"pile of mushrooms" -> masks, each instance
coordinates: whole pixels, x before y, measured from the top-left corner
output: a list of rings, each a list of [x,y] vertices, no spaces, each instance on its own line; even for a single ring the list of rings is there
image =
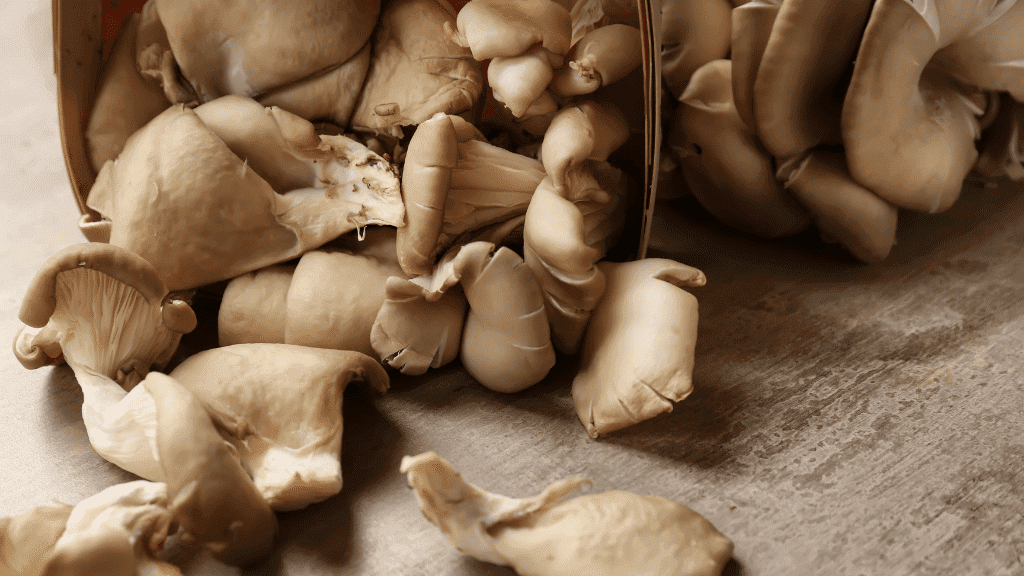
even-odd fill
[[[469,374],[492,390],[513,394],[543,380],[561,353],[581,355],[581,370],[572,387],[578,418],[594,438],[670,410],[691,391],[698,304],[685,288],[704,285],[702,272],[670,260],[604,261],[620,235],[638,186],[609,159],[643,127],[617,106],[623,93],[639,94],[640,34],[635,4],[602,0],[473,0],[457,11],[445,0],[314,0],[303,11],[282,0],[261,1],[259,10],[184,0],[151,0],[125,24],[107,62],[84,137],[96,176],[80,226],[90,243],[69,247],[44,264],[26,295],[14,352],[28,369],[67,362],[84,392],[83,421],[96,453],[144,479],[108,489],[78,505],[42,508],[2,524],[2,538],[44,551],[30,560],[12,555],[16,574],[181,573],[166,560],[174,546],[202,545],[225,563],[248,565],[265,555],[276,535],[276,512],[312,505],[341,491],[342,397],[347,383],[360,380],[380,394],[388,390],[388,368],[415,375],[459,359]],[[220,346],[170,364],[181,338],[200,323],[189,303],[197,289],[222,295],[217,327]],[[696,515],[673,502],[619,495],[599,498],[601,506],[666,516],[682,537]],[[582,513],[583,498],[556,505],[580,483],[571,481],[521,510]],[[694,574],[717,574],[732,550],[725,537],[701,527],[710,556]],[[509,530],[509,547],[538,546],[547,536]],[[659,562],[688,552],[665,548]],[[402,471],[423,470],[422,456]]]
[[[666,83],[678,99],[666,146],[689,192],[721,222],[766,238],[795,234],[814,221],[824,239],[839,243],[861,262],[884,260],[894,244],[899,208],[934,214],[952,207],[972,169],[987,177],[1022,180],[1019,108],[1024,97],[1024,37],[1019,33],[1024,20],[1024,3],[992,0],[967,4],[953,1],[873,0],[827,3],[804,0],[752,0],[732,9],[730,61],[720,52],[694,72],[666,67]],[[677,20],[670,10],[663,38],[666,52],[677,50],[672,31],[692,26],[693,17]]]

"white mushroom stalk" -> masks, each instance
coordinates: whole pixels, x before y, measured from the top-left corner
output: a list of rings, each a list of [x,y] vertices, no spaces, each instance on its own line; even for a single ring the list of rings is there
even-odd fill
[[[21,319],[30,326],[42,329],[35,334],[21,333],[15,341],[15,353],[26,367],[34,368],[63,358],[73,369],[84,394],[83,417],[91,444],[100,455],[119,466],[148,479],[161,479],[154,443],[154,409],[151,398],[136,385],[152,367],[160,367],[170,359],[183,335],[196,327],[196,318],[187,302],[170,297],[150,264],[131,253],[112,245],[92,243],[69,247],[48,260],[33,280],[22,306]]]
[[[564,499],[591,484],[583,478],[570,478],[554,483],[537,496],[519,499],[489,493],[465,481],[455,469],[435,452],[403,457],[400,471],[406,475],[424,514],[462,552],[482,561],[509,566],[525,576],[556,576],[581,573],[620,576],[639,574],[669,574],[683,576],[718,576],[731,556],[733,544],[708,521],[687,507],[665,498],[613,491]]]
[[[354,351],[322,349],[282,344],[239,344],[201,352],[185,360],[171,372],[170,376],[193,394],[221,433],[232,443],[260,495],[275,510],[299,509],[337,494],[342,488],[341,445],[343,428],[342,403],[345,389],[350,382],[361,381],[375,393],[382,394],[388,390],[389,380],[383,367],[373,358]]]
[[[172,106],[133,136],[117,161],[105,165],[89,195],[88,204],[109,222],[109,243],[123,247],[150,261],[170,290],[188,289],[226,279],[298,256],[340,235],[371,224],[402,225],[405,216],[396,171],[387,161],[353,140],[340,136],[318,136],[310,122],[277,108],[265,108],[251,100],[234,95],[191,110]]]

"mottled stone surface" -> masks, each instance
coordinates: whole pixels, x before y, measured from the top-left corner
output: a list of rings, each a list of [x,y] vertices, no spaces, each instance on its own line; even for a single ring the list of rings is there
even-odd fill
[[[811,235],[769,242],[738,235],[711,221],[686,200],[660,206],[652,255],[671,257],[704,270],[709,285],[696,291],[701,312],[694,394],[671,413],[594,442],[574,416],[569,389],[575,362],[564,357],[546,382],[517,395],[503,395],[483,389],[456,366],[415,378],[396,378],[387,397],[373,397],[353,385],[346,396],[343,456],[345,487],[341,495],[303,511],[281,514],[280,550],[246,574],[351,574],[510,575],[512,571],[464,558],[422,516],[397,467],[402,456],[434,448],[482,488],[515,496],[530,495],[566,475],[593,478],[596,490],[622,489],[674,498],[706,516],[736,544],[728,575],[1024,574],[1024,342],[1024,196],[1020,187],[984,188],[973,184],[953,210],[938,216],[902,215],[898,243],[887,262],[865,267]],[[49,58],[49,3],[38,1],[5,9],[0,91],[6,104],[0,110],[0,203],[8,216],[0,244],[0,336],[13,339],[22,292],[42,258],[81,238],[75,226],[77,215],[61,158]],[[26,371],[8,353],[0,354],[0,517],[57,499],[73,503],[129,476],[101,459],[90,450],[80,416],[81,395],[67,367]],[[190,562],[189,575],[236,573],[198,557]],[[216,303],[204,298],[198,304],[208,338]],[[186,342],[192,347],[205,345],[201,335]]]

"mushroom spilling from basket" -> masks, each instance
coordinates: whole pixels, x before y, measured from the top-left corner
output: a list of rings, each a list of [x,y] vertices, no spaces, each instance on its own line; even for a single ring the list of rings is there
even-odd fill
[[[473,0],[454,9],[448,0],[311,0],[300,9],[285,0],[227,4],[185,0],[150,0],[126,20],[107,57],[82,137],[94,177],[80,226],[89,242],[67,248],[43,264],[25,297],[14,353],[28,369],[67,362],[84,392],[83,418],[90,442],[100,456],[145,479],[111,488],[73,507],[48,507],[2,522],[3,538],[16,546],[4,560],[18,574],[176,574],[168,555],[179,545],[200,544],[225,563],[248,565],[268,553],[277,529],[275,510],[295,510],[323,500],[341,491],[342,395],[351,380],[382,394],[389,388],[388,368],[415,376],[458,359],[473,378],[492,390],[514,394],[545,379],[559,353],[582,356],[572,391],[579,419],[594,438],[669,411],[691,392],[698,304],[686,288],[705,284],[701,271],[667,259],[608,260],[644,195],[628,164],[644,143],[642,42],[638,3],[609,0]],[[687,509],[657,499],[601,495],[594,503],[674,521],[670,537],[687,537],[691,524],[708,537],[668,549],[657,559],[695,574],[719,573],[732,548],[728,541]],[[167,370],[181,339],[200,322],[190,304],[196,291],[216,284],[223,297],[216,322],[220,347],[198,353]],[[583,497],[561,506],[560,495],[542,503],[549,516],[586,514]],[[508,548],[541,546],[546,532],[508,530]],[[554,564],[524,573],[561,574]]]

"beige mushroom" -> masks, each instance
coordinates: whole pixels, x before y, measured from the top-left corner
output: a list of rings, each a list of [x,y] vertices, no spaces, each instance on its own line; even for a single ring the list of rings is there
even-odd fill
[[[682,174],[691,192],[708,211],[723,223],[762,237],[777,237],[798,233],[810,224],[809,216],[776,179],[774,163],[752,129],[741,120],[732,96],[731,61],[719,60],[707,64],[696,72],[681,99],[670,129],[667,143],[679,162]]]
[[[565,107],[555,115],[545,133],[541,149],[540,156],[545,171],[551,178],[556,190],[564,195],[568,171],[586,160],[604,161],[616,150],[625,143],[629,136],[629,127],[625,118],[613,105],[586,101],[575,105]]]
[[[496,57],[491,60],[487,69],[488,84],[495,99],[504,104],[516,118],[541,115],[545,113],[547,99],[537,102],[545,94],[545,90],[553,76],[553,69],[562,67],[563,58],[541,47],[520,55],[509,57]]]
[[[356,0],[340,3],[327,0],[310,1],[303,10],[296,10],[292,3],[279,0],[260,0],[254,3],[238,4],[209,3],[202,0],[155,0],[157,12],[165,27],[170,45],[183,75],[195,88],[203,103],[231,93],[253,97],[345,63],[364,46],[374,29],[380,7],[379,0]]]
[[[773,29],[774,22],[780,9],[782,0],[752,0],[734,8],[731,17],[732,40],[731,38],[732,84],[733,100],[738,114],[746,126],[753,130],[756,125],[754,114],[753,91],[759,67]]]
[[[696,1],[670,1],[661,3],[661,50],[662,74],[665,84],[676,99],[680,97],[694,72],[708,62],[728,57],[733,36],[732,31],[732,7],[728,0],[700,0]]]
[[[591,436],[596,437],[654,417],[673,408],[673,403],[684,399],[691,393],[698,318],[696,298],[683,288],[703,286],[706,278],[699,270],[666,259],[645,259],[627,263],[603,262],[597,265],[606,279],[607,287],[590,320],[582,346],[580,371],[574,379],[572,392],[577,414]]]
[[[638,66],[642,60],[640,31],[636,28],[622,24],[611,24],[594,30],[583,36],[573,47],[573,56],[567,67],[562,69],[555,77],[552,86],[554,93],[562,97],[589,94],[601,87],[617,82]]]
[[[544,176],[543,166],[540,162],[484,142],[481,134],[466,121],[458,117],[438,114],[418,127],[409,144],[402,180],[402,187],[408,221],[405,227],[398,229],[397,254],[402,270],[411,277],[430,273],[439,254],[449,247],[455,238],[467,232],[516,217],[525,213],[534,189]]]
[[[470,49],[474,58],[480,62],[497,57],[512,57],[520,55],[536,44],[559,56],[565,55],[569,51],[572,29],[571,17],[568,10],[551,0],[474,0],[463,7],[457,17],[457,31],[448,26],[450,34],[457,43]]]
[[[295,510],[337,494],[342,488],[341,445],[343,427],[342,404],[345,387],[352,381],[362,381],[377,394],[387,392],[389,378],[380,363],[359,352],[321,349],[285,344],[240,344],[208,350],[189,357],[171,372],[169,376],[192,394],[216,427],[233,444],[259,495],[275,510]]]
[[[424,514],[460,551],[482,561],[509,566],[524,576],[567,576],[571,574],[631,575],[638,574],[670,574],[682,576],[717,576],[732,554],[732,543],[709,522],[691,509],[666,498],[613,491],[564,499],[586,487],[590,482],[582,478],[571,478],[554,483],[537,496],[519,499],[489,493],[465,481],[453,466],[435,452],[403,457],[400,471],[406,475]]]
[[[483,82],[479,63],[474,61],[469,51],[454,42],[444,30],[454,22],[453,17],[434,0],[396,0],[386,3],[372,41],[372,62],[351,119],[352,127],[402,137],[401,127],[421,124],[437,113],[456,114],[468,111],[482,94]]]
[[[277,531],[276,517],[240,463],[234,448],[218,434],[213,422],[198,399],[174,379],[154,371],[142,383],[155,401],[157,417],[156,437],[160,461],[164,473],[169,513],[183,531],[203,544],[220,560],[235,565],[248,565],[268,554]]]
[[[0,572],[17,576],[42,576],[48,554],[63,532],[68,518],[74,506],[59,503],[54,505],[40,506],[17,516],[0,518],[0,550],[4,550],[0,557]]]
[[[40,356],[53,360],[64,358],[73,370],[85,397],[82,412],[90,442],[100,455],[119,466],[148,479],[161,479],[162,473],[156,459],[154,433],[155,414],[151,398],[136,385],[153,368],[163,366],[175,351],[182,335],[196,328],[196,318],[187,302],[169,294],[150,264],[126,250],[107,244],[91,243],[71,246],[50,258],[36,274],[25,296],[20,317],[27,325],[41,329],[33,336],[19,335],[15,343],[15,355],[29,368],[40,367]]]
[[[152,263],[162,280],[173,290],[192,288],[229,278],[299,256],[346,232],[371,224],[402,225],[405,216],[396,171],[389,163],[357,142],[342,136],[318,136],[311,123],[281,109],[264,108],[250,99],[234,96],[215,101],[194,110],[178,107],[168,109],[136,134],[116,161],[106,164],[89,194],[88,204],[110,222],[109,242],[128,249]]]

